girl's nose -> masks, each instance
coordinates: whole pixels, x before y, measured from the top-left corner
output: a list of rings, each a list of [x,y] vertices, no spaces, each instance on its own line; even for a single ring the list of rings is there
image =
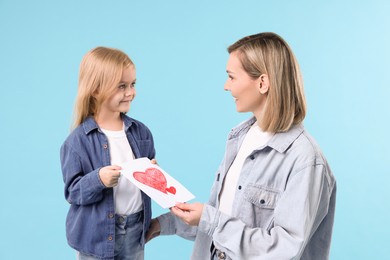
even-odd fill
[[[134,87],[130,87],[126,88],[126,90],[125,95],[128,96],[135,96],[136,91]]]

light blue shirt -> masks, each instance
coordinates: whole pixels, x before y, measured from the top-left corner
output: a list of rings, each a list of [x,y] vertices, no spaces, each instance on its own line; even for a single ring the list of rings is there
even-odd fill
[[[254,150],[245,160],[237,185],[233,205],[232,216],[224,214],[218,210],[219,204],[219,195],[227,172],[237,154],[243,140],[251,125],[256,121],[253,117],[232,130],[228,137],[225,156],[216,174],[209,201],[204,207],[198,228],[190,228],[169,213],[158,217],[161,227],[161,234],[177,234],[188,239],[196,239],[191,260],[201,260],[210,259],[210,248],[212,243],[227,255],[227,259],[249,260],[254,259],[328,259],[329,255],[335,210],[336,188],[336,182],[327,162],[318,145],[306,131],[302,125],[295,126],[285,133],[276,133],[267,144]]]

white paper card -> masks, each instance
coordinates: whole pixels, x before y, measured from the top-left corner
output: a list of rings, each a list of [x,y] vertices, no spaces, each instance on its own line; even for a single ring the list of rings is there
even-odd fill
[[[190,192],[180,183],[172,177],[156,164],[152,164],[148,158],[140,158],[122,164],[121,174],[129,180],[150,197],[162,207],[167,208],[174,206],[178,202],[186,202],[196,197]]]

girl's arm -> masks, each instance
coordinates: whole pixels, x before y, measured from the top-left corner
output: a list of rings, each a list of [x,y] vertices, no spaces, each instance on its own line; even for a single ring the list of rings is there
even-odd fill
[[[106,187],[102,182],[99,177],[99,168],[87,173],[83,173],[83,168],[81,164],[81,159],[77,153],[68,145],[64,144],[61,148],[60,154],[62,171],[63,175],[63,179],[65,184],[65,197],[67,201],[71,204],[79,205],[83,205],[83,206],[95,203],[99,201],[103,198],[103,191]]]

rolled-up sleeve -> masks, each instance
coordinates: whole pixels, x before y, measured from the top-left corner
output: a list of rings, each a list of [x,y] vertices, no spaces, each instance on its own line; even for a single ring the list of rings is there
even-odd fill
[[[71,204],[80,205],[88,205],[100,201],[103,197],[103,191],[105,188],[99,177],[98,173],[100,169],[96,169],[90,172],[86,173],[83,172],[81,160],[80,156],[75,152],[69,144],[65,143],[61,148],[60,153],[61,165],[64,183],[65,183],[65,189],[64,191],[66,200]]]
[[[160,216],[157,218],[160,224],[161,230],[160,234],[163,235],[171,235],[175,234],[184,238],[188,240],[195,240],[195,239],[197,232],[197,227],[191,226],[188,225],[181,221],[180,219],[169,212]]]

